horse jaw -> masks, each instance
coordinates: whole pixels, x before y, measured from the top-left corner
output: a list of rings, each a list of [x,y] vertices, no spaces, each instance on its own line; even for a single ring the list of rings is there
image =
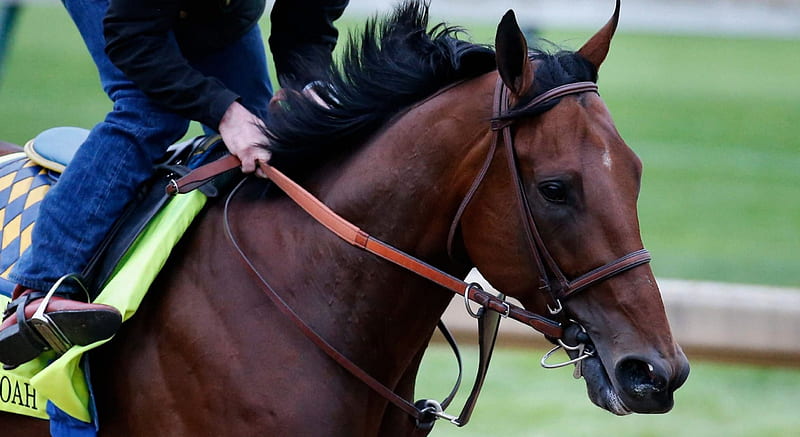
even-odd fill
[[[581,363],[582,368],[581,371],[586,382],[588,397],[596,405],[618,416],[629,415],[632,411],[625,404],[615,390],[609,379],[602,363],[599,358],[592,357],[585,360]]]
[[[595,352],[595,355],[585,359],[575,364],[576,368],[575,375],[583,378],[585,382],[587,390],[587,394],[592,403],[616,415],[621,416],[627,415],[633,412],[624,402],[614,387],[606,371],[603,363]],[[577,344],[578,340],[574,340],[575,336],[581,329],[576,325],[572,325],[565,333],[565,341],[569,344]],[[578,351],[566,351],[571,359],[577,358],[579,353]]]

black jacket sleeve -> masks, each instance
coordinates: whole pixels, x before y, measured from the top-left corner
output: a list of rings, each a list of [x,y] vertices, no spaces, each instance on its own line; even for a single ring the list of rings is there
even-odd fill
[[[283,87],[301,88],[308,83],[321,78],[331,62],[332,52],[336,44],[338,32],[332,23],[343,14],[348,0],[276,0],[271,13],[271,33],[269,44],[278,75],[279,82]]]
[[[106,42],[106,52],[111,61],[148,96],[166,108],[188,118],[216,128],[229,105],[239,97],[216,79],[204,75],[191,66],[187,56],[200,56],[240,36],[254,24],[263,11],[264,0],[234,0],[223,3],[219,0],[110,0],[109,8],[103,23]],[[332,23],[344,12],[347,0],[276,0],[272,15],[272,36],[270,40],[274,61],[284,86],[303,85],[317,79],[329,65],[338,34]]]
[[[181,0],[112,0],[103,24],[106,41],[106,53],[114,65],[118,68],[148,96],[166,108],[186,117],[200,122],[216,129],[227,107],[239,97],[216,79],[207,77],[192,67],[173,39],[173,31],[181,18]]]

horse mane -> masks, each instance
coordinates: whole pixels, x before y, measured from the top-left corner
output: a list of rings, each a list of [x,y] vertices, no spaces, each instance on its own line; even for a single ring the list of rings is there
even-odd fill
[[[441,23],[428,30],[428,3],[415,0],[400,4],[392,15],[384,20],[373,18],[368,21],[360,35],[350,33],[341,61],[334,63],[321,80],[330,86],[320,94],[330,107],[326,109],[297,92],[286,92],[284,101],[272,106],[267,123],[273,157],[270,162],[287,173],[310,172],[335,156],[339,156],[360,146],[393,116],[450,84],[486,73],[496,68],[494,52],[491,48],[457,39],[457,35],[462,29]]]
[[[387,19],[368,19],[362,33],[350,33],[341,61],[333,63],[320,80],[329,86],[316,89],[329,107],[324,107],[300,92],[289,90],[278,103],[271,105],[266,134],[270,138],[271,164],[296,177],[310,173],[332,159],[357,149],[393,117],[412,105],[432,95],[446,86],[496,70],[495,52],[489,46],[471,43],[457,38],[464,29],[440,23],[428,30],[429,18],[427,1],[412,0],[401,3]],[[531,48],[530,56],[539,64],[535,73],[534,93],[518,104],[522,105],[549,89],[570,82],[597,79],[597,72],[591,64],[575,52],[560,50],[555,53],[538,45]],[[505,119],[533,115],[512,109],[499,117]]]

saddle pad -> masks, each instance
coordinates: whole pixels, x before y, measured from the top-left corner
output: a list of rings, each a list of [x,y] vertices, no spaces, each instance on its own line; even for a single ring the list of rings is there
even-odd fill
[[[150,285],[167,260],[172,249],[205,204],[207,197],[198,191],[175,196],[155,217],[127,251],[95,302],[113,306],[121,312],[124,321],[133,316]],[[71,416],[87,423],[92,422],[90,402],[90,391],[80,365],[82,354],[109,341],[105,340],[86,346],[75,346],[53,362],[53,355],[46,354],[9,372],[0,369],[0,410],[24,414],[34,417],[47,418],[45,411],[47,399]]]
[[[8,279],[8,275],[15,263],[30,244],[31,233],[40,202],[54,181],[47,170],[30,161],[23,152],[0,156],[0,308],[6,308],[15,284]],[[38,418],[47,419],[46,405],[47,399],[33,387],[30,379],[41,367],[42,363],[37,361],[19,367],[12,373],[0,369],[0,411],[4,411]]]
[[[31,234],[40,203],[42,199],[54,181],[47,170],[27,159],[24,153],[16,153],[5,159],[0,165],[0,294],[10,296],[15,284],[8,279],[9,274],[19,257],[31,244]]]
[[[38,369],[39,362],[31,362],[17,368],[13,373],[5,371],[0,368],[0,411],[8,412],[43,419],[48,419],[48,415],[46,411],[46,406],[47,400],[42,393],[35,389],[30,380]],[[11,298],[4,296],[0,296],[0,307],[4,308]]]

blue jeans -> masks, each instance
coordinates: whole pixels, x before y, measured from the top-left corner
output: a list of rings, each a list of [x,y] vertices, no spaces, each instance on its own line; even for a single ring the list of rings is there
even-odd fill
[[[33,231],[32,244],[21,257],[10,276],[12,280],[26,287],[46,291],[62,275],[81,272],[126,206],[135,196],[138,187],[153,174],[153,162],[161,156],[167,147],[182,137],[188,129],[189,120],[168,111],[149,99],[112,64],[105,54],[102,22],[109,0],[62,0],[78,28],[97,67],[103,88],[113,102],[113,109],[102,122],[95,126],[69,166],[41,203],[39,215]],[[227,87],[241,96],[241,103],[252,112],[265,119],[272,90],[267,68],[266,53],[259,29],[256,25],[250,32],[224,49],[190,61],[194,68],[223,82]]]

